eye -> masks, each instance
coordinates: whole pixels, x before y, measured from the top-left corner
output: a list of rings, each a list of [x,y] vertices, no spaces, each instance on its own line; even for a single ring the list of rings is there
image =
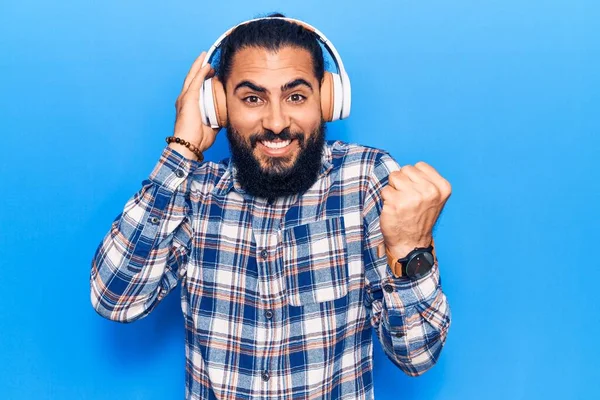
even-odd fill
[[[262,100],[258,97],[259,96],[251,95],[244,98],[243,99],[244,102],[251,105],[255,105],[260,103],[261,101]]]
[[[306,98],[306,97],[300,94],[296,93],[291,95],[290,95],[289,99],[294,103],[299,103],[303,102]]]

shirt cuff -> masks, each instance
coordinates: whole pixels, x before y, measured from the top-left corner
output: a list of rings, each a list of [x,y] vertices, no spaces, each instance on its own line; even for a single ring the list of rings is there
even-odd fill
[[[425,301],[429,301],[436,296],[440,286],[439,279],[439,268],[437,259],[430,271],[424,276],[418,279],[414,279],[407,277],[396,277],[393,273],[388,264],[387,268],[386,277],[382,284],[383,291],[386,304],[389,308],[405,308],[410,307]]]
[[[153,182],[172,191],[180,190],[187,191],[187,185],[182,185],[182,183],[187,182],[187,176],[202,164],[196,160],[192,160],[185,157],[175,150],[167,146],[163,150],[159,160],[150,175],[149,179]]]

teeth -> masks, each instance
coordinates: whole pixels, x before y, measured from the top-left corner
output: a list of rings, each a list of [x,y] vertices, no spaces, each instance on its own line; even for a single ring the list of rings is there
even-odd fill
[[[275,142],[269,141],[262,141],[262,144],[269,148],[276,149],[277,149],[285,147],[291,143],[291,140],[286,140],[288,141],[279,141]]]

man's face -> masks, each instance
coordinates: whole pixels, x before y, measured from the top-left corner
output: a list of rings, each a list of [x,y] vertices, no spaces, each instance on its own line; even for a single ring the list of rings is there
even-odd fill
[[[320,166],[324,132],[320,103],[320,83],[315,76],[310,53],[303,49],[287,46],[273,52],[263,48],[252,47],[240,50],[234,55],[231,71],[225,86],[227,98],[228,122],[227,132],[232,152],[232,159],[238,168],[240,184],[253,194],[265,197],[275,197],[305,190],[313,183]],[[278,188],[278,182],[285,180],[285,190]],[[264,187],[265,193],[255,189],[257,185]],[[291,185],[290,179],[302,181]],[[274,196],[265,196],[269,192]]]

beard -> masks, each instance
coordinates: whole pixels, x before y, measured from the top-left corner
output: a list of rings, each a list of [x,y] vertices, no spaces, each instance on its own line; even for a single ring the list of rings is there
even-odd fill
[[[248,144],[237,130],[235,130],[229,123],[226,127],[232,162],[236,169],[236,178],[243,189],[252,196],[266,198],[270,200],[279,197],[303,193],[311,187],[317,179],[322,163],[323,148],[325,143],[326,124],[323,119],[320,124],[307,139],[303,132],[292,132],[287,128],[277,134],[270,130],[250,135]],[[271,141],[276,139],[285,140],[297,139],[299,152],[293,164],[288,165],[295,155],[283,157],[268,157],[264,168],[253,153],[259,141]]]

